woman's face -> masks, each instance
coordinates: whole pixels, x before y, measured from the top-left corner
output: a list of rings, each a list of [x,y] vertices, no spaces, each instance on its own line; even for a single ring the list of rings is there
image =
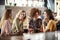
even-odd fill
[[[19,16],[19,17],[17,18],[22,19],[26,16],[26,13],[22,12]]]
[[[47,13],[45,12],[44,11],[44,15],[43,15],[46,20],[48,17]]]
[[[38,18],[39,15],[37,11],[34,17],[37,18]]]
[[[9,16],[11,17],[9,18],[14,18],[12,16],[12,12]]]

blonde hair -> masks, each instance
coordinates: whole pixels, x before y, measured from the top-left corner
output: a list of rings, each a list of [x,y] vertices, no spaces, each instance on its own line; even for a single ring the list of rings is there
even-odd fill
[[[5,10],[1,19],[0,24],[0,28],[1,28],[4,21],[4,17],[6,10]]]
[[[25,10],[19,10],[18,14],[16,15],[13,21],[13,23],[16,21],[20,14],[23,14],[21,13]]]
[[[10,18],[11,10],[12,9],[5,9],[5,10],[2,16],[0,23],[0,28],[1,28],[3,23],[6,19]]]
[[[17,31],[18,30],[17,26],[16,23],[17,25],[16,21],[18,18],[21,13],[22,15],[22,11],[24,10],[19,10],[19,11],[15,17],[13,21],[12,28],[11,30],[15,29],[14,28],[15,26]]]
[[[16,21],[20,14],[21,14],[22,10],[19,10],[19,11],[15,17],[13,21],[13,23]]]

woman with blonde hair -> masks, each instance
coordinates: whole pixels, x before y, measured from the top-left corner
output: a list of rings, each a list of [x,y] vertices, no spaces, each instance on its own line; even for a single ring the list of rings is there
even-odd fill
[[[3,35],[6,36],[4,35],[9,35],[11,32],[11,21],[10,21],[12,18],[12,10],[10,9],[6,9],[5,12],[2,17],[1,20],[0,27],[1,25],[1,36]]]
[[[26,12],[24,10],[20,10],[16,16],[13,21],[12,28],[12,33],[17,33],[17,35],[20,31],[20,33],[24,31],[22,30],[23,28],[23,24],[26,18]]]

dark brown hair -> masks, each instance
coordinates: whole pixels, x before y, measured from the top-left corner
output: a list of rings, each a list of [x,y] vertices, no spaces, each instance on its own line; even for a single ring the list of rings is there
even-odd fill
[[[45,11],[47,14],[49,18],[50,21],[51,19],[54,20],[54,17],[51,10],[50,9],[46,9]]]

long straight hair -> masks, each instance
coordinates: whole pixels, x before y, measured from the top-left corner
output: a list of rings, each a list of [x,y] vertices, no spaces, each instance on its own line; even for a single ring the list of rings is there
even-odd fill
[[[0,25],[2,28],[2,25],[5,19],[6,20],[8,19],[11,18],[12,10],[10,9],[5,9],[5,10],[1,19]]]
[[[11,31],[15,26],[17,29],[17,26],[16,23],[17,25],[16,20],[18,19],[19,15],[23,14],[21,13],[25,11],[21,10],[19,10],[19,11],[15,17],[13,21],[12,27]],[[25,16],[23,20],[21,21],[25,20],[26,16]]]

